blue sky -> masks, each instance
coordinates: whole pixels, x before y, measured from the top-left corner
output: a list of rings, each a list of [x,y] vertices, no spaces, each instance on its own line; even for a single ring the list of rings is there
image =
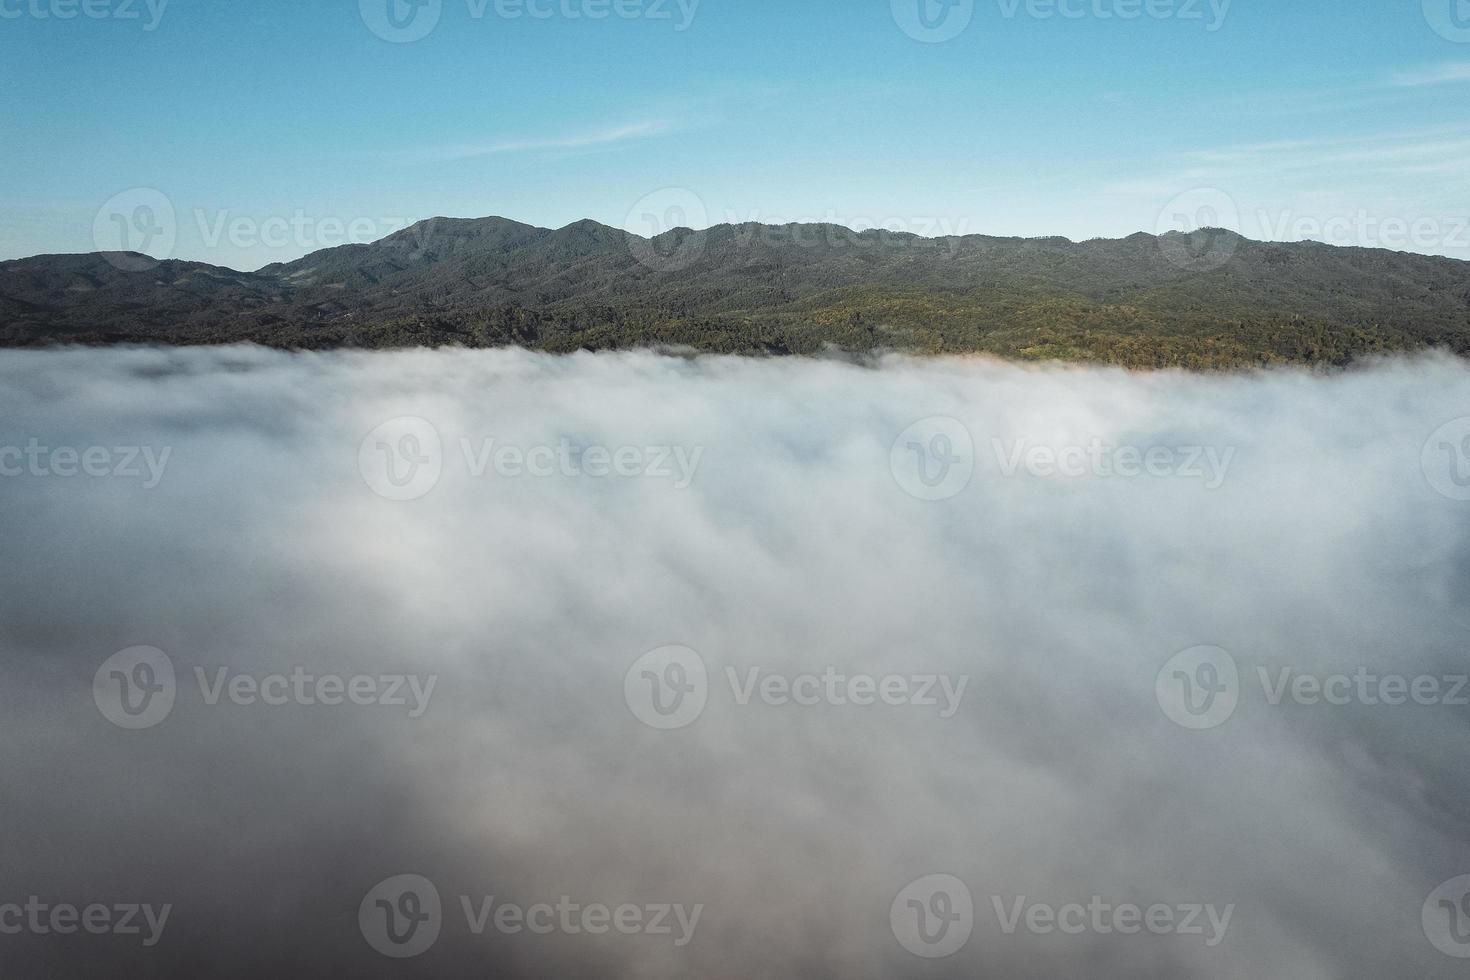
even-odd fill
[[[1470,257],[1470,0],[721,0],[417,0],[182,0],[65,0],[0,0],[0,147],[0,258],[121,246],[248,269],[351,239],[373,239],[421,217],[500,215],[554,228],[583,217],[649,232],[682,215],[689,222],[815,220],[939,233],[1112,237],[1194,223],[1228,224],[1254,237],[1366,244]],[[389,4],[412,40],[390,40]]]

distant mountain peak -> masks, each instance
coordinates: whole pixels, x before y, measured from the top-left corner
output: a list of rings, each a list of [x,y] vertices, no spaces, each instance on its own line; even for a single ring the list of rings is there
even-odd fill
[[[619,230],[589,218],[584,218],[564,226],[556,231],[563,232],[610,233],[623,234]]]

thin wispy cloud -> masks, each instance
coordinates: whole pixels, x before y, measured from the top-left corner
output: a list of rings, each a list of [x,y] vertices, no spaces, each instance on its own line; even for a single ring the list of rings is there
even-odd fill
[[[1156,174],[1112,183],[1104,188],[1111,193],[1132,194],[1166,192],[1174,194],[1191,187],[1267,180],[1276,184],[1295,180],[1329,178],[1345,182],[1368,176],[1442,175],[1448,178],[1462,177],[1470,160],[1470,128],[1461,125],[1342,138],[1282,140],[1185,150]]]
[[[558,136],[524,138],[479,144],[435,148],[426,152],[429,158],[442,161],[454,161],[501,155],[611,147],[635,141],[664,135],[676,129],[676,124],[670,120],[654,119],[625,124],[602,129]]]
[[[1325,170],[1383,173],[1463,172],[1470,153],[1470,132],[1461,127],[1457,132],[1439,129],[1414,133],[1380,134],[1358,138],[1290,141],[1191,151],[1184,158],[1192,164],[1189,173],[1200,176],[1252,177],[1270,174],[1313,173]]]
[[[1390,78],[1388,84],[1397,88],[1411,88],[1470,82],[1470,62],[1451,62],[1416,70],[1397,73]]]
[[[1326,87],[1234,93],[1216,102],[1222,109],[1248,110],[1255,116],[1281,116],[1336,113],[1353,110],[1398,105],[1410,100],[1426,98],[1428,94],[1416,90],[1470,82],[1470,62],[1445,62],[1408,67],[1386,74],[1365,75],[1361,73],[1341,76]]]

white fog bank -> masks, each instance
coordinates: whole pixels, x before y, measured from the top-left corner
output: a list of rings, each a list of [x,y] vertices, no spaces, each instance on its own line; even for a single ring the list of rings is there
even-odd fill
[[[894,358],[875,364],[617,354],[552,357],[516,351],[298,354],[230,349],[0,352],[0,718],[0,958],[16,976],[806,978],[1446,978],[1463,976],[1470,949],[1470,845],[1470,692],[1456,685],[1470,670],[1470,367],[1450,359],[1393,360],[1338,374],[1193,375]],[[109,907],[109,926],[63,932],[32,900]],[[115,929],[118,905],[151,907],[138,934]]]

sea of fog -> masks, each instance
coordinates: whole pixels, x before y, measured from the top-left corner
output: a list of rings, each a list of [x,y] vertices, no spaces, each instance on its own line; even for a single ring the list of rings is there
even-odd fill
[[[954,361],[744,360],[631,353],[551,357],[516,351],[297,354],[232,348],[0,353],[0,961],[13,977],[948,978],[1463,978],[1470,953],[1470,656],[1470,367],[1446,358],[1387,361],[1341,373],[1177,374]]]

